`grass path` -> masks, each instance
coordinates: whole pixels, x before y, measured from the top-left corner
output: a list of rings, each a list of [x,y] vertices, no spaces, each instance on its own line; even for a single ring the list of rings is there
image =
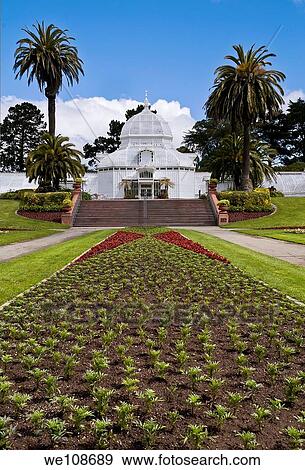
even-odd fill
[[[251,229],[245,229],[241,230],[235,230],[240,233],[261,237],[265,237],[284,241],[294,243],[301,244],[305,244],[305,233],[303,234],[298,234],[285,232],[284,230],[271,230],[265,229],[267,230]]]
[[[102,240],[116,230],[109,229],[88,234],[77,238],[24,256],[7,262],[1,263],[0,274],[0,305],[20,293],[49,276],[67,264],[79,255],[95,244]]]
[[[186,229],[180,229],[179,231],[193,240],[203,245],[207,248],[216,252],[226,257],[235,265],[253,277],[268,284],[271,287],[275,288],[282,292],[299,300],[305,302],[305,268],[291,264],[287,262],[278,260],[270,256],[264,255],[232,243],[225,241],[213,236]]]

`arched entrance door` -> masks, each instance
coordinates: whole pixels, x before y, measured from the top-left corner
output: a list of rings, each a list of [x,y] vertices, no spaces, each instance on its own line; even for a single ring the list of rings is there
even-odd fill
[[[140,186],[140,198],[143,199],[152,199],[153,197],[153,183],[142,183],[141,181]]]

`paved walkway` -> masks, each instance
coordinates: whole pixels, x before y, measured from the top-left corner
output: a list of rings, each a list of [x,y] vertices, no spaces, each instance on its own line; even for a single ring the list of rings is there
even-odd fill
[[[228,229],[224,229],[214,226],[209,226],[205,227],[182,227],[184,228],[208,234],[239,245],[252,250],[298,265],[305,266],[305,245],[297,244],[269,238],[257,237],[244,234]]]
[[[66,241],[85,234],[99,230],[102,228],[90,227],[72,227],[72,228],[64,230],[62,232],[51,235],[45,237],[23,242],[15,243],[8,245],[0,246],[0,262],[7,261],[14,258],[25,255],[38,250],[44,248]]]
[[[178,227],[205,233],[220,238],[226,241],[234,243],[246,248],[298,265],[305,266],[305,246],[273,239],[260,237],[256,237],[236,232],[230,229],[223,229],[213,226],[205,226],[203,227]],[[98,230],[109,229],[112,227],[102,228],[104,227],[74,227],[55,234],[38,239],[2,246],[0,246],[0,262],[7,261],[11,259],[31,253],[40,249],[48,247]]]

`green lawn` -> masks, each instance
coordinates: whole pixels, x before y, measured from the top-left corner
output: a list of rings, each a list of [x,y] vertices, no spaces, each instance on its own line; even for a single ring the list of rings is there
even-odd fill
[[[284,230],[271,230],[265,229],[267,230],[253,229],[244,229],[242,230],[235,230],[241,233],[256,236],[263,237],[272,238],[289,242],[301,244],[305,244],[305,234],[297,234],[285,232]]]
[[[300,266],[293,265],[287,262],[279,260],[269,256],[261,254],[232,243],[224,241],[216,237],[185,229],[178,230],[193,240],[203,245],[207,248],[220,254],[226,257],[235,265],[251,276],[266,283],[271,287],[275,288],[282,292],[299,300],[305,302],[305,268]]]
[[[277,206],[277,211],[273,215],[262,217],[262,218],[226,224],[225,228],[235,227],[242,228],[251,228],[256,229],[278,227],[296,227],[305,226],[305,198],[287,197],[281,198],[272,198],[272,202]]]
[[[47,236],[59,232],[52,230],[23,230],[25,231],[13,230],[15,231],[3,232],[0,231],[0,246],[7,245],[13,243],[27,241]]]
[[[89,248],[105,238],[116,230],[109,229],[96,232],[76,238],[72,240],[41,250],[35,252],[0,264],[0,305],[20,293],[47,277],[64,266]]]
[[[25,241],[47,236],[52,234],[56,231],[68,228],[68,226],[56,223],[29,219],[18,215],[15,213],[19,206],[19,201],[9,200],[0,200],[0,230],[8,228],[17,229],[6,233],[0,232],[0,245],[4,245],[12,243]]]

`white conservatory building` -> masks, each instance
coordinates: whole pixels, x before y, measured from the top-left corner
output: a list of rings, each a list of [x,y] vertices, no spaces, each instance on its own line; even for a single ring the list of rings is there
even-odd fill
[[[103,198],[116,198],[155,199],[165,197],[166,192],[169,198],[179,198],[183,199],[198,198],[200,194],[206,193],[210,173],[196,173],[194,160],[197,156],[193,153],[181,153],[174,148],[172,134],[168,123],[161,117],[150,111],[147,97],[144,102],[144,110],[127,121],[123,127],[121,134],[121,145],[116,151],[110,154],[98,154],[99,161],[98,168],[98,194]]]

